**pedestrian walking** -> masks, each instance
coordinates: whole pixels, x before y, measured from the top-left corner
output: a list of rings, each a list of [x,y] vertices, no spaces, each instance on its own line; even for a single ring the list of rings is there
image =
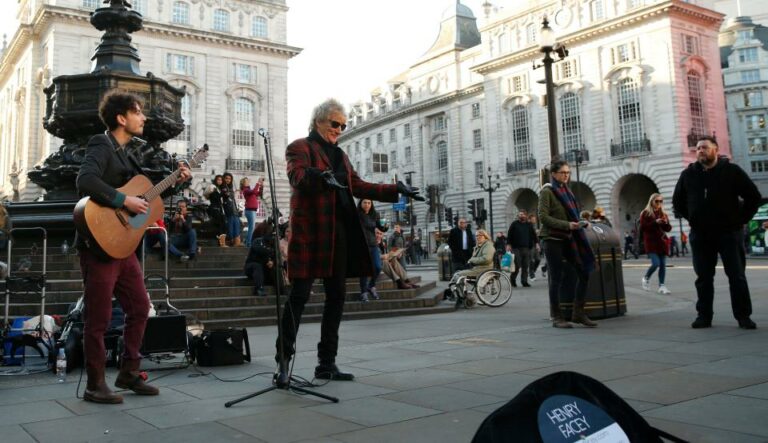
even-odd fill
[[[688,220],[690,227],[690,239],[694,270],[697,276],[695,283],[698,299],[696,306],[698,316],[692,324],[692,328],[707,328],[712,326],[715,270],[719,255],[729,282],[732,311],[740,327],[744,329],[755,329],[756,325],[750,318],[752,311],[751,298],[745,274],[746,256],[742,240],[743,232],[742,226],[750,220],[757,211],[761,200],[761,195],[755,184],[743,170],[725,157],[719,157],[719,147],[714,137],[700,137],[696,147],[697,161],[690,164],[681,174],[673,194],[673,204],[675,211]]]
[[[533,226],[528,222],[527,211],[521,209],[518,213],[518,219],[511,223],[507,235],[507,250],[513,252],[515,259],[515,269],[511,275],[511,285],[517,287],[516,280],[519,272],[522,287],[529,287],[528,279],[530,266],[531,250],[535,246],[536,238],[536,234]]]
[[[666,259],[669,250],[666,233],[671,231],[671,227],[667,213],[663,210],[663,198],[659,193],[654,193],[650,197],[646,207],[641,211],[640,220],[640,226],[643,233],[644,248],[646,253],[651,261],[651,265],[647,270],[641,281],[642,288],[648,292],[650,289],[650,279],[654,272],[658,271],[658,293],[665,295],[671,294],[669,290],[665,285],[666,267]]]

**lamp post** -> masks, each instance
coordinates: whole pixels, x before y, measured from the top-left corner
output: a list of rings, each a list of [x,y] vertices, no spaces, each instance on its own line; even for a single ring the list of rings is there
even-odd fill
[[[487,188],[483,182],[480,182],[480,186],[483,190],[488,192],[489,210],[489,233],[493,238],[493,211],[492,194],[498,190],[500,186],[500,179],[499,174],[496,174],[496,182],[495,187],[492,183],[492,174],[491,169],[492,168],[488,167],[487,174],[488,183]]]
[[[579,169],[584,160],[583,154],[583,150],[581,149],[573,150],[574,154],[575,158],[574,158],[576,169],[576,182],[579,183],[580,188],[580,174]],[[578,194],[576,187],[573,187],[574,194]],[[579,199],[578,195],[575,196]]]
[[[563,59],[569,54],[563,45],[556,44],[554,31],[549,27],[549,23],[545,15],[539,35],[539,43],[540,51],[544,53],[543,64],[537,65],[534,61],[533,66],[534,70],[543,67],[545,73],[546,99],[548,122],[548,130],[550,150],[550,162],[558,157],[559,153],[557,130],[557,118],[555,106],[555,100],[554,85],[552,73],[552,64],[556,62],[552,55],[553,52],[557,53],[559,60]]]
[[[414,222],[413,218],[414,214],[413,202],[413,198],[409,196],[408,202],[408,206],[409,210],[408,213],[409,217],[408,221],[411,229],[411,240],[412,242],[415,234]],[[404,172],[408,186],[412,186],[412,176],[414,173],[414,171]]]

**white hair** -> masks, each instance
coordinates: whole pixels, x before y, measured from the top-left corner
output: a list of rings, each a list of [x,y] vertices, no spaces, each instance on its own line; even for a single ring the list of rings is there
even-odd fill
[[[344,107],[337,99],[329,98],[314,108],[311,117],[309,128],[310,131],[316,129],[316,122],[327,119],[332,112],[339,112],[344,115],[346,115]]]

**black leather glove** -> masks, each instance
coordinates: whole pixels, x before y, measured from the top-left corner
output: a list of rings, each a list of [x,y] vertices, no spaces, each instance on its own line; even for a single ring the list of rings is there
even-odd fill
[[[402,182],[398,180],[397,185],[397,192],[407,197],[410,197],[418,201],[425,201],[425,198],[419,194],[419,188],[409,186]]]
[[[324,171],[320,174],[321,177],[329,187],[337,189],[347,189],[347,186],[341,184],[336,178],[332,170],[329,169]]]

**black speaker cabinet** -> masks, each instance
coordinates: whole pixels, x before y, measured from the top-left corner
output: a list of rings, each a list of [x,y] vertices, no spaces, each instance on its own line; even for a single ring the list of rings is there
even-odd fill
[[[186,319],[184,315],[165,315],[161,316],[149,317],[146,326],[142,346],[140,351],[142,354],[186,352],[188,349],[187,338]]]

